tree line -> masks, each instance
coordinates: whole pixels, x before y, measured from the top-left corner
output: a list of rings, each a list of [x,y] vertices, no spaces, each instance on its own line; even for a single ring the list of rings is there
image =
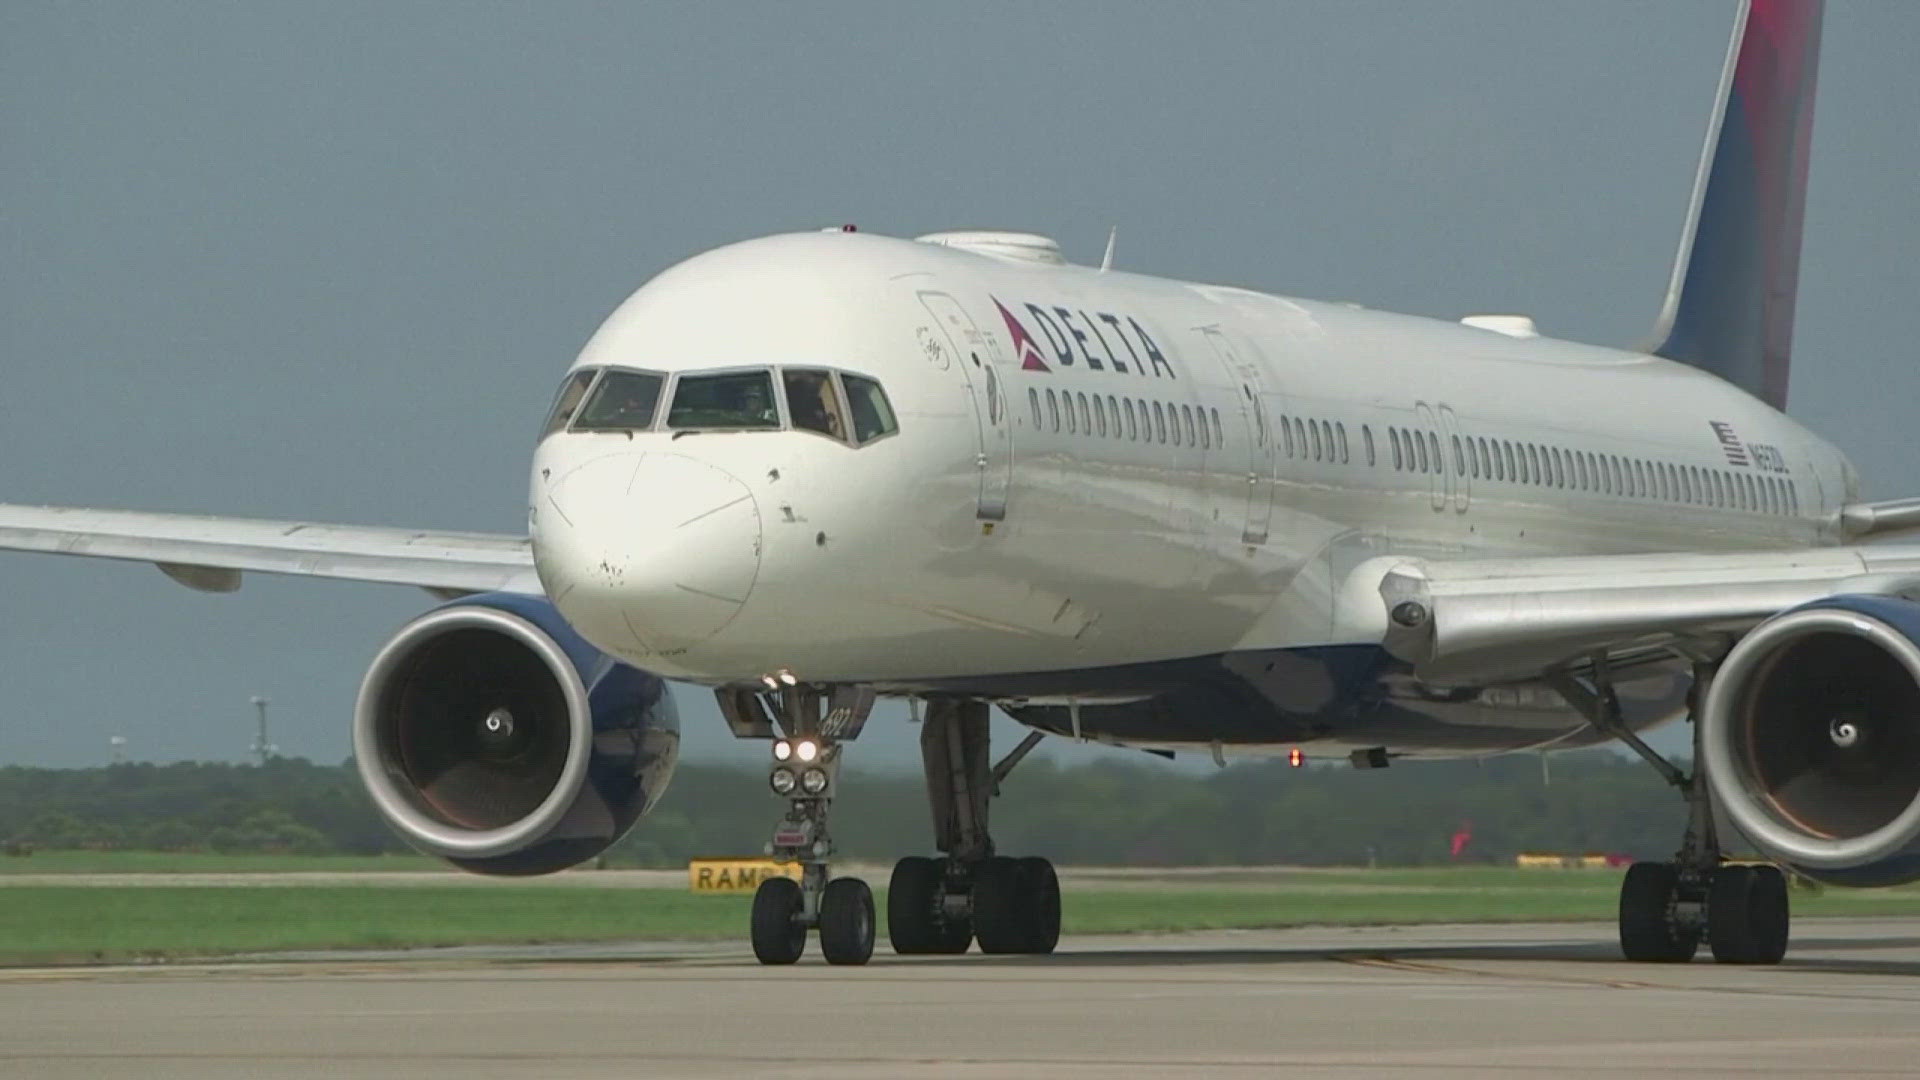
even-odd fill
[[[1681,800],[1642,764],[1601,750],[1554,756],[1549,777],[1536,756],[1456,762],[1400,763],[1383,771],[1251,762],[1204,774],[1177,772],[1149,762],[1110,761],[1066,767],[1032,758],[1009,776],[991,810],[995,842],[1009,853],[1046,855],[1061,863],[1105,865],[1427,865],[1451,861],[1508,862],[1521,851],[1600,852],[1663,858],[1677,845],[1685,814]],[[79,770],[0,768],[0,841],[15,853],[58,849],[375,854],[407,850],[379,819],[352,768],[281,757],[260,765],[202,763],[117,765]],[[782,808],[759,768],[683,763],[661,805],[606,856],[610,865],[677,866],[694,856],[758,854]],[[918,774],[844,772],[830,824],[844,856],[881,861],[932,847],[925,785]]]

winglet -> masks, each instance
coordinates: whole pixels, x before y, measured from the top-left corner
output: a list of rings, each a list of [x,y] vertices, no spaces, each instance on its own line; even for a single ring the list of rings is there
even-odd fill
[[[1787,393],[1823,0],[1746,0],[1739,13],[1678,254],[1654,336],[1656,354],[1701,368],[1747,390],[1776,408],[1784,408]]]

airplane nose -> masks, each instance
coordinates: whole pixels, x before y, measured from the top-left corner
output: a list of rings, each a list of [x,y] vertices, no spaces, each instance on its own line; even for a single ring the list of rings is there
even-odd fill
[[[534,536],[537,566],[550,598],[576,629],[593,642],[630,643],[649,655],[674,655],[712,638],[734,618],[750,593],[760,567],[761,526],[756,502],[746,485],[722,469],[677,453],[617,453],[587,461],[560,477],[549,488]]]

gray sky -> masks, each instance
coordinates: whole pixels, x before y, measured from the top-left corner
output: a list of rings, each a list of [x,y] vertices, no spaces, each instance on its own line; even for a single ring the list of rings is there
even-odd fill
[[[650,275],[697,251],[754,235],[849,222],[897,236],[970,225],[1044,231],[1080,260],[1096,260],[1111,224],[1125,268],[1446,317],[1484,311],[1527,311],[1552,335],[1624,346],[1645,335],[1663,290],[1732,16],[1732,2],[1583,2],[942,5],[323,3],[78,4],[14,1],[0,8],[0,500],[501,531],[521,529],[531,435],[567,362],[608,311]],[[378,643],[429,602],[413,590],[252,577],[235,597],[197,595],[140,566],[0,554],[0,762],[69,766],[103,761],[116,731],[139,759],[239,759],[250,741],[249,694],[270,695],[285,752],[339,760],[357,680]],[[1916,281],[1920,3],[1829,5],[1790,410],[1854,454],[1873,496],[1915,495],[1911,411],[1920,394],[1920,281]],[[762,748],[728,741],[703,693],[682,694],[693,754],[759,760]],[[861,761],[905,761],[913,732],[884,713],[860,744]]]

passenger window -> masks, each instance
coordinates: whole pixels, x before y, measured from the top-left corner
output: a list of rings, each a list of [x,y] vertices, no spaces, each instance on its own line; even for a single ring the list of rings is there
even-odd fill
[[[1210,408],[1210,412],[1215,445],[1224,447],[1226,442],[1218,408]]]
[[[1529,463],[1528,446],[1524,444],[1518,444],[1516,448],[1517,463],[1519,470],[1517,476],[1518,481],[1523,484],[1532,483],[1535,474]]]
[[[789,369],[783,372],[783,382],[787,393],[789,414],[795,429],[815,432],[840,441],[847,438],[847,428],[830,373],[823,371]]]
[[[1185,430],[1188,445],[1195,445],[1195,426],[1193,420],[1192,411],[1190,406],[1183,404],[1180,408],[1182,419],[1182,424]]]
[[[1092,400],[1092,410],[1095,421],[1095,429],[1098,436],[1104,438],[1107,434],[1107,418],[1099,397],[1095,396]]]
[[[1138,430],[1136,422],[1135,405],[1134,399],[1128,399],[1124,400],[1124,411],[1126,426],[1126,437],[1131,440],[1138,440]]]
[[[1338,459],[1341,464],[1346,464],[1350,462],[1349,444],[1343,422],[1335,422],[1335,430],[1338,452]]]
[[[669,428],[684,430],[775,429],[780,427],[771,373],[765,369],[702,375],[682,375],[678,379],[667,421]]]
[[[1046,392],[1047,405],[1050,419],[1050,430],[1056,433],[1060,431],[1061,425],[1057,400],[1055,391],[1050,387]]]
[[[1295,456],[1293,433],[1287,416],[1283,413],[1279,418],[1279,425],[1284,445],[1284,451],[1287,457],[1291,458]]]
[[[1323,447],[1321,430],[1317,423],[1309,422],[1307,426],[1310,434],[1311,457],[1316,461],[1322,460]]]
[[[896,433],[898,429],[897,419],[883,388],[877,381],[861,376],[842,373],[841,378],[852,415],[854,433],[857,443],[863,445],[875,439]],[[1038,415],[1036,402],[1035,417],[1037,427]]]
[[[1110,427],[1112,435],[1116,439],[1122,436],[1122,426],[1120,408],[1117,398],[1110,394],[1107,398],[1107,407],[1110,419]]]
[[[1064,391],[1062,396],[1066,425],[1066,431],[1070,434],[1078,434],[1078,428],[1073,391]]]
[[[1308,452],[1308,444],[1302,419],[1295,416],[1292,421],[1292,428],[1295,441],[1298,445],[1301,457],[1304,458]]]
[[[1513,444],[1503,440],[1500,444],[1502,456],[1505,460],[1506,476],[1517,481],[1519,477],[1516,467],[1516,461]]]
[[[1041,428],[1042,420],[1039,401],[1038,390],[1029,387],[1029,399],[1033,425],[1036,431]]]
[[[1475,440],[1470,435],[1466,440],[1466,460],[1467,470],[1471,477],[1477,479],[1481,477],[1480,459],[1475,452]]]
[[[541,439],[565,428],[569,424],[599,369],[587,368],[569,374],[563,382],[541,434]]]
[[[1397,472],[1404,469],[1403,451],[1397,428],[1389,427],[1388,432],[1393,458],[1393,467]]]
[[[1376,451],[1370,425],[1362,425],[1362,438],[1365,454],[1366,465],[1370,468],[1376,466]]]
[[[1213,437],[1208,425],[1205,407],[1203,405],[1198,413],[1198,431],[1200,438],[1200,444],[1203,449],[1211,449],[1213,445]]]
[[[1167,440],[1164,412],[1162,404],[1156,400],[1153,404],[1154,429],[1157,442],[1164,444]]]
[[[1084,393],[1078,393],[1077,397],[1081,421],[1081,430],[1090,436],[1094,434],[1094,426],[1090,416],[1089,401]]]

